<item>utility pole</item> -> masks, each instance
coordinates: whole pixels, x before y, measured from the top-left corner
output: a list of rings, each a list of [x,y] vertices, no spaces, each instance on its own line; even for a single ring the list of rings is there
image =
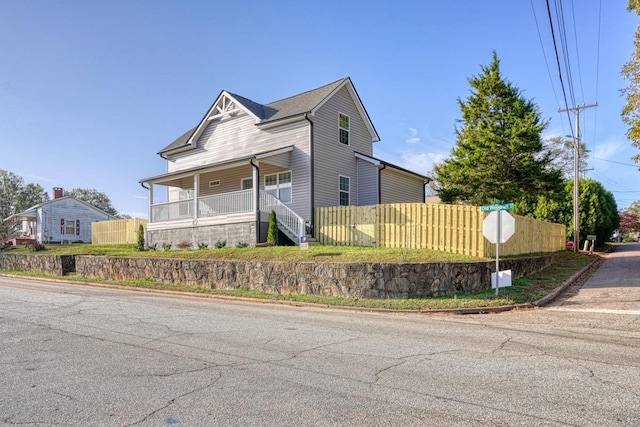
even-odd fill
[[[579,122],[580,110],[588,108],[597,107],[599,103],[597,103],[587,105],[585,104],[582,105],[564,109],[558,109],[558,112],[562,112],[575,111],[575,119],[576,127],[574,137],[574,189],[573,212],[573,220],[574,224],[573,235],[573,248],[574,252],[578,251],[580,241],[579,236],[579,158],[579,153],[580,131]]]

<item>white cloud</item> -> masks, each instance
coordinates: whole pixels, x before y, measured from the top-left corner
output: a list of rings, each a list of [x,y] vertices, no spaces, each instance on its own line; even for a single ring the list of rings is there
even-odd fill
[[[432,173],[434,165],[442,162],[445,158],[445,156],[439,153],[418,153],[406,152],[401,155],[401,162],[397,165],[423,175],[428,175]]]
[[[409,128],[409,137],[405,139],[405,143],[408,144],[417,144],[421,142],[421,138],[418,136],[418,132],[417,129],[413,128]]]
[[[595,158],[606,159],[608,160],[615,157],[615,156],[629,147],[629,142],[617,141],[607,141],[603,143],[596,144],[595,148],[593,151],[592,156]]]

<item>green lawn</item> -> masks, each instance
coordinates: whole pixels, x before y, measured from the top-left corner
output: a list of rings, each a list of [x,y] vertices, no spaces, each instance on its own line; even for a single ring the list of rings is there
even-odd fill
[[[70,255],[97,255],[139,257],[183,258],[202,259],[257,261],[322,262],[332,261],[337,262],[427,262],[433,261],[454,262],[466,262],[483,260],[474,257],[424,249],[382,248],[365,247],[312,245],[305,251],[296,246],[282,246],[260,247],[184,250],[161,250],[137,251],[134,245],[110,245],[68,244],[66,245],[47,245],[46,250],[36,252],[25,247],[18,247],[11,249],[6,253],[25,254]]]
[[[285,295],[243,290],[216,290],[184,285],[159,283],[146,281],[132,282],[97,280],[74,277],[70,279],[86,282],[97,282],[130,287],[192,292],[200,294],[223,295],[271,300],[378,309],[407,310],[429,310],[486,307],[496,307],[515,304],[531,303],[547,294],[576,272],[588,265],[592,258],[586,255],[566,251],[562,251],[553,265],[540,272],[525,278],[514,280],[512,287],[500,289],[499,296],[495,297],[495,289],[473,294],[434,298],[388,299],[368,299],[289,294]],[[100,246],[73,244],[73,245],[49,245],[46,251],[32,252],[24,248],[14,248],[7,253],[69,254],[193,258],[204,259],[263,260],[296,262],[323,261],[347,262],[356,261],[381,262],[479,261],[475,258],[436,251],[326,246],[313,246],[306,250],[295,247],[238,248],[174,251],[136,251],[133,245]],[[39,273],[3,271],[11,274],[44,276]]]

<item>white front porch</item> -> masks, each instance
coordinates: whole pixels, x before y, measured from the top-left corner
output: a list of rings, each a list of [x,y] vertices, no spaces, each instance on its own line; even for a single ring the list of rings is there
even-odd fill
[[[304,219],[299,216],[284,203],[268,192],[261,189],[258,193],[258,210],[254,201],[254,191],[250,189],[209,196],[197,197],[177,201],[154,204],[150,205],[150,220],[147,226],[147,231],[155,231],[184,228],[207,227],[222,225],[248,223],[254,222],[259,227],[258,223],[267,223],[270,212],[275,210],[279,228],[295,243],[299,244],[299,237],[305,235],[306,231]],[[256,244],[260,240],[259,235],[256,239]]]

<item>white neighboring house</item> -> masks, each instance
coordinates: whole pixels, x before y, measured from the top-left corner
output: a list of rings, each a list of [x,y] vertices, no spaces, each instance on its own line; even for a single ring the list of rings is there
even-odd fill
[[[166,173],[139,180],[149,191],[149,223],[147,227],[147,243],[152,244],[187,242],[212,246],[217,241],[224,241],[231,246],[243,242],[251,245],[265,241],[270,210],[276,211],[279,229],[297,244],[301,236],[313,234],[315,208],[330,206],[362,206],[383,203],[424,202],[424,187],[430,178],[373,157],[373,144],[380,139],[350,78],[344,78],[319,88],[266,104],[261,104],[239,95],[223,90],[196,126],[157,153],[166,161]]]
[[[91,222],[102,221],[117,219],[115,217],[85,202],[70,196],[61,196],[62,191],[54,188],[54,199],[36,205],[22,212],[12,215],[4,220],[22,223],[17,240],[34,240],[39,243],[49,243],[76,242],[91,243]]]

